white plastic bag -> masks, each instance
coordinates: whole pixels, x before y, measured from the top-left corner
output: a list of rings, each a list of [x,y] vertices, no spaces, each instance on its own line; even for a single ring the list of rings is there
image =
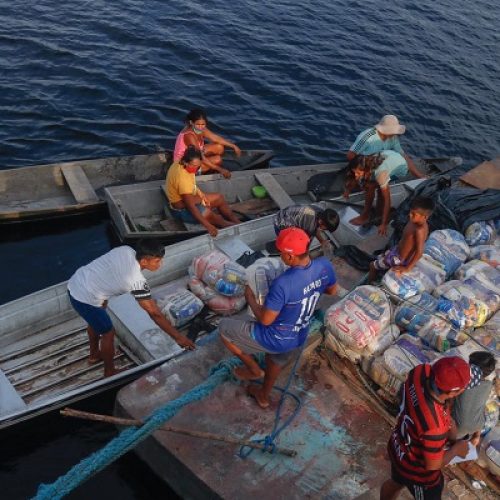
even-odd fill
[[[459,266],[464,263],[469,255],[470,250],[463,235],[457,231],[449,229],[437,230],[432,232],[425,244],[424,254],[429,256],[443,266],[448,277],[454,273]]]
[[[325,325],[328,331],[340,342],[345,346],[356,351],[361,352],[385,330],[389,325],[391,313],[391,305],[385,293],[377,287],[369,286],[361,286],[353,290],[340,301],[329,307],[325,313]]]

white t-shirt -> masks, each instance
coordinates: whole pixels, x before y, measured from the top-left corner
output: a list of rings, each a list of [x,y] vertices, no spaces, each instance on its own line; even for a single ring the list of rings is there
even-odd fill
[[[112,250],[77,270],[70,279],[68,283],[68,289],[72,297],[78,301],[98,307],[102,306],[103,302],[114,296],[130,292],[137,299],[151,299],[151,294],[148,284],[141,271],[140,266],[135,256],[135,250],[128,246],[121,246]]]

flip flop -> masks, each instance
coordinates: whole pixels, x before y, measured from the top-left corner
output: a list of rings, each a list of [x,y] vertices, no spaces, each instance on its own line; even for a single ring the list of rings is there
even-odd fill
[[[249,385],[247,388],[247,395],[255,399],[256,402],[261,409],[266,409],[270,406],[269,402],[264,401],[257,395],[260,387],[254,384],[253,385]]]

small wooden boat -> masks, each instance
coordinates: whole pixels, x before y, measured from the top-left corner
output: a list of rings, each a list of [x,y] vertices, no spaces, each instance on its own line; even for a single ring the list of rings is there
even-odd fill
[[[154,154],[94,159],[0,170],[0,223],[14,223],[51,218],[60,218],[89,212],[105,208],[102,188],[112,185],[165,179],[167,168],[171,163],[172,153],[167,151]],[[267,168],[273,155],[272,151],[264,150],[244,150],[239,158],[231,151],[226,151],[224,158],[224,167],[233,171],[252,169]]]
[[[155,366],[182,355],[184,351],[168,336],[156,326],[129,294],[111,299],[107,305],[116,330],[119,353],[115,360],[115,365],[126,370],[104,380],[102,364],[88,365],[88,340],[84,322],[70,306],[66,281],[0,306],[0,414],[0,429],[102,391],[136,377]],[[257,250],[275,237],[271,215],[253,220],[222,230],[215,239],[206,234],[166,247],[164,266],[156,273],[146,273],[155,298],[173,285],[186,284],[187,270],[194,257],[209,251],[217,246],[228,248],[224,243],[231,237],[237,236],[239,240]],[[393,203],[397,206],[409,193],[403,184],[391,188]],[[341,227],[335,233],[340,242],[353,242],[354,233]],[[362,199],[362,194],[352,195],[352,200],[355,204]]]
[[[274,168],[264,171],[247,170],[233,173],[231,179],[225,179],[218,174],[199,177],[197,184],[203,192],[222,192],[230,206],[243,220],[270,214],[293,203],[309,203],[337,197],[343,193],[344,175],[346,164],[346,163],[321,164]],[[201,224],[187,224],[177,220],[172,217],[164,190],[164,180],[134,184],[109,187],[105,189],[105,197],[113,224],[120,239],[126,241],[143,238],[157,238],[166,244],[189,238],[207,232]],[[429,175],[444,172],[461,164],[461,158],[421,159],[418,167]],[[254,197],[253,190],[256,186],[264,186],[266,195],[260,199]]]

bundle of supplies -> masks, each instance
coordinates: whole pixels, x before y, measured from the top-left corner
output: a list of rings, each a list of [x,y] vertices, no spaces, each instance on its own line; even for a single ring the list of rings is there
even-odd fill
[[[461,313],[460,308],[450,301],[443,299],[437,299],[428,293],[424,292],[423,294],[417,295],[405,301],[396,309],[395,322],[401,329],[413,335],[418,337],[427,345],[438,351],[444,352],[452,347],[462,344],[467,340],[468,336],[463,332],[458,324],[461,318]]]
[[[188,283],[190,290],[206,304],[210,309],[219,314],[226,315],[234,314],[243,308],[246,302],[244,296],[244,289],[246,282],[246,271],[243,267],[232,261],[224,254],[216,250],[194,258],[189,270],[190,279]]]
[[[329,333],[343,346],[361,354],[372,343],[372,349],[377,350],[377,341],[385,329],[389,326],[391,314],[391,304],[385,293],[379,288],[367,285],[357,287],[341,300],[328,308],[325,314],[325,325]]]
[[[170,322],[170,323],[176,327],[180,327],[186,324],[198,314],[203,308],[204,304],[199,298],[189,291],[185,289],[179,289],[174,292],[166,295],[157,301],[159,307],[161,311]]]

